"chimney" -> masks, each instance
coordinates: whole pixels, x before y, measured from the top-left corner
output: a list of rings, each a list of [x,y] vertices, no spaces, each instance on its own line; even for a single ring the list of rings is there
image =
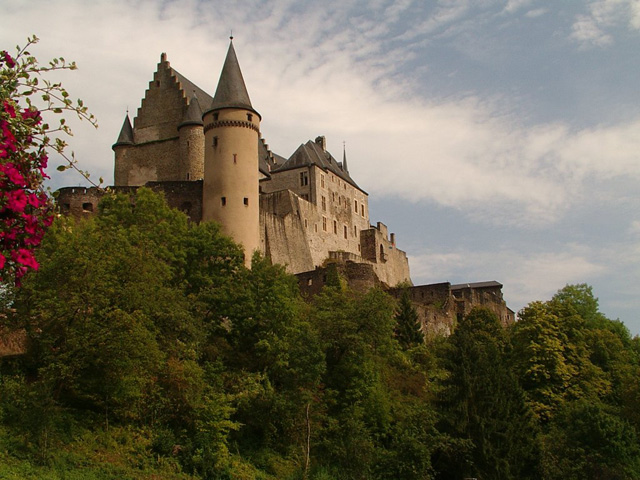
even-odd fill
[[[326,140],[325,136],[318,136],[315,140],[316,144],[318,144],[322,149],[322,150],[326,152]]]

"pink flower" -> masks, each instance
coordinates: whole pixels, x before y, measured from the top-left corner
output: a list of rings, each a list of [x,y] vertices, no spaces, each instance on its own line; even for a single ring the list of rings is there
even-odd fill
[[[15,262],[31,268],[37,270],[39,266],[33,255],[32,251],[22,248],[16,252],[12,252],[12,258]]]
[[[23,190],[15,190],[7,193],[6,197],[7,199],[7,208],[16,212],[23,212],[27,204],[27,198]]]
[[[5,164],[0,166],[0,171],[4,172],[8,179],[16,185],[22,187],[26,186],[26,182],[24,177],[18,170],[12,162]]]
[[[13,58],[11,57],[7,51],[2,51],[0,54],[1,55],[4,57],[4,61],[10,69],[15,67],[15,62]]]
[[[16,114],[14,105],[7,100],[6,99],[3,103],[3,107],[6,112],[9,113],[10,118],[15,118]]]
[[[6,258],[1,252],[0,254],[0,269],[4,268],[6,262]]]

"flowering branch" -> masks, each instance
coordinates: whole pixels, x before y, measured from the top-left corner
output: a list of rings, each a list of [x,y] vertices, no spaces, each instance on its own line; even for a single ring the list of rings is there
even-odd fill
[[[51,135],[58,133],[73,135],[64,118],[60,118],[57,126],[52,127],[43,120],[43,112],[58,114],[71,111],[97,128],[96,120],[80,99],[74,103],[60,83],[53,83],[44,78],[43,74],[58,70],[73,70],[77,68],[74,62],[68,63],[61,57],[52,60],[48,66],[40,66],[35,58],[26,49],[37,42],[39,38],[31,36],[24,47],[17,47],[15,58],[5,51],[0,51],[0,281],[14,280],[17,285],[27,271],[38,267],[33,251],[40,243],[47,227],[51,226],[54,211],[52,201],[43,190],[43,181],[49,177],[45,172],[48,161],[48,151],[54,151],[67,161],[57,170],[75,169],[95,186],[100,186],[89,179],[89,174],[78,169],[73,152],[69,158],[64,152],[67,144],[64,140]],[[44,107],[37,108],[31,99],[34,95],[44,102]]]

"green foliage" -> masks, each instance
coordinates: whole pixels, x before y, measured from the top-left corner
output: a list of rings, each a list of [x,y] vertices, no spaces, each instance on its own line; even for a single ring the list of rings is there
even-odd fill
[[[400,300],[395,319],[397,323],[395,330],[397,341],[406,349],[424,342],[424,334],[423,334],[416,309],[412,305],[408,288],[404,288]]]
[[[3,327],[24,328],[30,341],[27,355],[0,364],[0,478],[312,479],[456,479],[470,477],[500,479],[530,478],[631,479],[640,476],[640,453],[638,449],[640,348],[621,325],[602,316],[588,286],[566,287],[549,302],[533,302],[520,313],[520,321],[506,330],[488,310],[476,309],[459,321],[453,336],[424,341],[416,335],[416,315],[406,292],[399,303],[380,290],[355,293],[340,282],[326,288],[309,305],[301,299],[296,278],[257,254],[247,270],[239,247],[222,235],[217,224],[192,224],[150,190],[140,189],[135,196],[109,196],[101,203],[99,217],[79,223],[60,218],[51,229],[40,252],[41,270],[26,277],[23,289],[3,292]]]
[[[445,368],[449,373],[440,398],[443,412],[442,428],[454,441],[445,447],[461,448],[460,456],[446,449],[439,454],[443,463],[441,469],[448,473],[440,478],[457,478],[451,474],[467,477],[492,478],[496,479],[539,478],[537,467],[538,448],[536,439],[536,428],[533,417],[524,400],[524,395],[508,362],[508,339],[497,317],[486,309],[476,308],[461,320],[449,340],[443,359]]]

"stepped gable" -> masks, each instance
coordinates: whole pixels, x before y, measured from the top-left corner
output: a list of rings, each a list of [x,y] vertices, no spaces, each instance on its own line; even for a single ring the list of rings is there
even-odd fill
[[[180,89],[184,92],[185,98],[197,97],[199,105],[209,105],[213,100],[210,94],[209,94],[181,74],[176,70],[170,66],[171,73],[176,79],[178,83]]]
[[[231,40],[229,47],[213,100],[205,113],[224,108],[237,108],[249,110],[255,113],[261,118],[260,114],[253,108],[249,96],[232,42]]]
[[[305,144],[300,145],[297,149],[282,166],[272,172],[274,173],[307,166],[315,165],[328,172],[331,172],[356,188],[365,193],[351,177],[347,171],[335,159],[329,152],[324,149],[324,137],[318,137],[315,142],[310,140]]]
[[[259,171],[268,178],[270,178],[270,173],[281,167],[286,162],[285,158],[271,151],[263,138],[259,140],[258,152],[259,158]]]

